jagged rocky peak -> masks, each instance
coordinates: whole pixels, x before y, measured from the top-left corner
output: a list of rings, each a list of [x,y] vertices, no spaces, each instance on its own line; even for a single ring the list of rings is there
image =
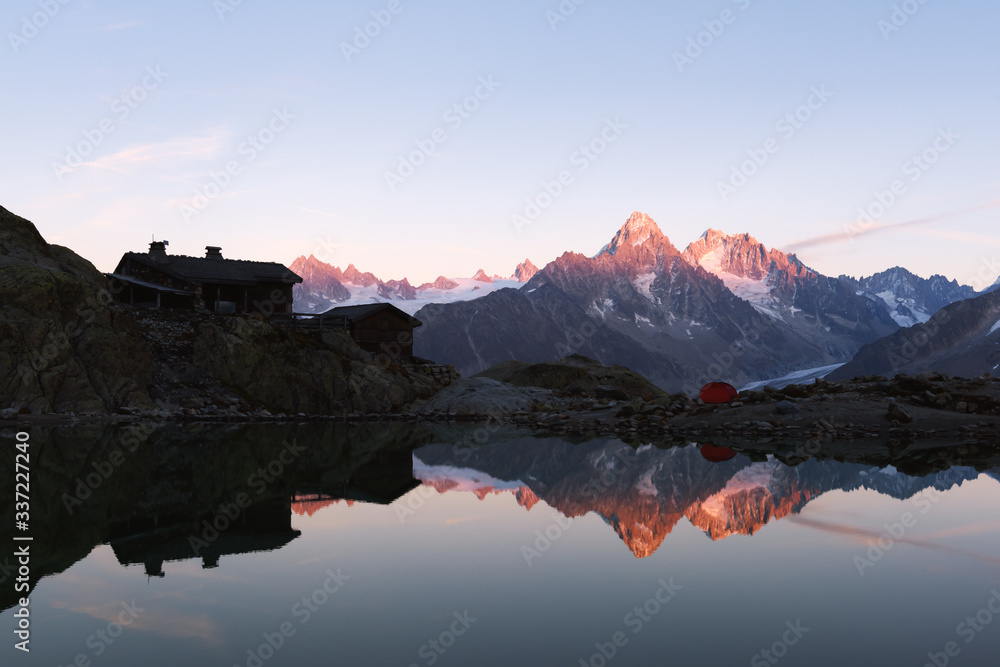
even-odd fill
[[[518,281],[524,283],[528,282],[540,270],[528,259],[524,259],[526,260],[517,266],[513,275],[513,278]]]
[[[597,256],[610,256],[620,261],[628,262],[650,252],[659,255],[667,254],[674,255],[680,254],[663,233],[653,219],[645,213],[634,212],[631,216],[615,235],[611,242],[600,251]]]
[[[350,298],[350,293],[343,283],[347,280],[339,269],[319,260],[313,254],[308,257],[300,256],[290,266],[291,271],[303,278],[303,283],[294,286],[294,297],[299,304],[303,304],[305,308],[315,307],[319,304],[329,304],[342,302]]]
[[[974,297],[976,293],[973,288],[938,275],[925,279],[901,267],[897,266],[858,280],[851,278],[846,279],[856,290],[865,294],[872,300],[884,302],[894,320],[901,326],[908,327],[919,322],[926,322],[937,311],[954,302]]]
[[[651,241],[657,241],[665,238],[655,221],[645,213],[634,212],[608,245],[603,249],[601,254],[615,255],[622,247],[633,247],[643,245]]]
[[[416,290],[405,277],[399,281],[393,280],[383,283],[379,283],[377,290],[380,297],[387,299],[393,299],[414,300],[417,296]]]
[[[477,272],[472,279],[475,281],[487,283],[494,283],[493,279],[481,268]]]
[[[324,270],[333,268],[317,259],[314,255],[310,254],[308,257],[304,256],[300,256],[293,261],[289,268],[294,272],[303,277],[307,274],[311,274],[324,271]]]
[[[715,229],[708,229],[701,237],[686,248],[682,256],[693,266],[701,266],[711,273],[716,274],[723,273],[754,280],[762,280],[776,270],[785,272],[789,276],[809,279],[817,276],[802,264],[795,255],[788,255],[776,249],[769,249],[748,233],[730,235]]]
[[[375,275],[369,272],[361,272],[352,264],[350,264],[343,272],[344,276],[348,282],[352,284],[367,287],[376,284],[382,283]]]
[[[419,286],[416,290],[420,291],[428,289],[449,290],[454,289],[460,285],[456,282],[449,279],[442,275],[437,278],[433,283],[425,283]]]

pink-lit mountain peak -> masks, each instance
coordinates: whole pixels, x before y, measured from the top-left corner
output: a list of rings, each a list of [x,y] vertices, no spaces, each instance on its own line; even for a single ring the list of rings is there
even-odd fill
[[[603,248],[597,257],[610,256],[620,260],[630,261],[635,256],[650,253],[658,255],[667,254],[675,255],[679,253],[652,218],[646,214],[638,211],[633,213],[623,226],[618,231],[610,243]]]
[[[471,279],[478,282],[493,283],[494,281],[481,267],[477,272]]]
[[[714,229],[707,229],[702,236],[687,247],[682,255],[693,266],[700,265],[711,273],[718,274],[722,273],[755,280],[761,280],[778,271],[788,278],[811,279],[818,276],[806,267],[793,255],[788,255],[776,249],[769,249],[748,233],[733,235]]]
[[[539,272],[538,267],[533,264],[529,259],[524,259],[526,260],[517,266],[514,273],[513,278],[521,282],[527,282]]]

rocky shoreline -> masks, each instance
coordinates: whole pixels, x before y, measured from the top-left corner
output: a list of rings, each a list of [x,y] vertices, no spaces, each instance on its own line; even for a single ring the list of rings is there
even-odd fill
[[[731,404],[709,405],[682,395],[662,395],[651,400],[628,395],[620,386],[600,385],[589,394],[571,386],[568,391],[533,387],[520,387],[480,377],[457,380],[425,400],[416,400],[409,408],[390,412],[353,411],[341,414],[275,413],[250,405],[218,385],[211,404],[194,407],[192,401],[166,409],[142,410],[126,409],[115,415],[25,415],[8,409],[0,413],[0,420],[28,424],[155,421],[206,422],[291,422],[324,421],[336,423],[385,422],[438,423],[487,423],[520,429],[540,437],[552,436],[577,438],[614,437],[630,443],[695,441],[734,445],[806,440],[905,444],[917,441],[1000,443],[1000,378],[982,377],[973,379],[951,378],[932,373],[915,377],[901,376],[891,379],[875,376],[833,383],[820,380],[812,384],[745,392]]]

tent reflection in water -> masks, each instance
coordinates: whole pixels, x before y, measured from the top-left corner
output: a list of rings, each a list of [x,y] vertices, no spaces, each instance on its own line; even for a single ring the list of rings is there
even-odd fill
[[[699,448],[702,456],[707,460],[714,463],[729,461],[737,456],[737,451],[727,447],[714,445],[710,443],[706,443]]]
[[[736,389],[729,383],[713,382],[705,385],[701,390],[699,397],[705,404],[726,404],[738,399],[739,395]]]

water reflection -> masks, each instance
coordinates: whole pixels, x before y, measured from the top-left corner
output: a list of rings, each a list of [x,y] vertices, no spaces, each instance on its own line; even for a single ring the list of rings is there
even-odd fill
[[[32,473],[31,534],[34,539],[30,589],[43,577],[61,572],[88,555],[96,545],[109,543],[121,565],[141,564],[148,576],[163,577],[165,562],[199,559],[205,568],[216,568],[225,556],[281,549],[300,535],[291,526],[291,500],[296,493],[388,503],[413,488],[411,449],[433,438],[426,428],[398,424],[346,425],[322,424],[284,425],[165,425],[147,429],[141,426],[32,429]],[[9,586],[1,586],[0,609],[12,608],[20,596]],[[0,511],[4,539],[13,524],[13,505],[5,503]],[[12,472],[0,479],[0,493],[12,498]],[[0,578],[6,580],[14,570],[10,557],[0,563]]]
[[[572,519],[593,512],[602,517],[638,559],[648,557],[657,550],[682,518],[716,541],[735,534],[752,535],[769,522],[796,514],[811,500],[832,490],[851,491],[864,488],[898,499],[908,499],[929,487],[942,491],[981,475],[975,468],[958,466],[923,477],[910,477],[889,466],[883,468],[864,464],[809,460],[790,467],[772,457],[756,462],[730,449],[717,447],[708,458],[704,448],[692,445],[664,450],[648,445],[635,449],[617,440],[598,440],[574,445],[558,440],[523,439],[471,450],[436,444],[415,451],[417,477],[439,491],[470,490],[480,496],[498,490],[514,494],[528,511],[539,499]]]
[[[629,641],[615,645],[617,664],[746,664],[800,618],[810,629],[786,664],[915,664],[953,638],[955,624],[982,605],[1000,582],[1000,491],[996,453],[970,447],[893,449],[877,445],[824,445],[820,458],[803,459],[794,447],[772,442],[730,447],[629,445],[617,440],[570,442],[497,431],[485,445],[468,446],[475,431],[436,426],[311,424],[242,426],[160,425],[131,449],[135,428],[33,429],[31,595],[40,648],[26,664],[70,664],[75,656],[98,657],[88,639],[111,624],[127,602],[145,610],[99,661],[103,665],[249,664],[264,635],[292,622],[296,632],[266,665],[424,665],[433,653],[441,665],[572,664],[589,661],[621,631]],[[961,654],[966,665],[995,654],[1000,635],[983,633]],[[459,619],[477,619],[445,654],[427,648]],[[14,603],[9,559],[0,571],[4,623],[10,623]],[[303,599],[319,600],[307,626],[295,611]],[[525,548],[538,551],[538,535],[551,539],[542,559],[524,558]],[[920,523],[894,537],[909,511]],[[0,492],[9,495],[11,475],[1,470]],[[2,505],[0,526],[12,525],[11,507]],[[727,642],[713,641],[717,627],[727,627]],[[342,574],[334,595],[326,581]],[[921,514],[922,498],[934,510]]]
[[[399,424],[309,425],[160,425],[128,452],[122,444],[133,442],[140,427],[105,427],[39,430],[34,434],[35,482],[32,523],[38,556],[33,565],[31,587],[43,576],[63,571],[99,544],[109,543],[121,566],[141,565],[148,577],[164,577],[164,563],[196,559],[206,568],[216,568],[225,556],[279,550],[301,535],[291,524],[292,514],[309,516],[338,502],[390,505],[422,485],[440,493],[511,494],[526,511],[541,501],[567,518],[598,515],[639,559],[655,553],[683,518],[715,541],[735,534],[752,535],[769,522],[797,514],[811,500],[829,491],[867,489],[898,499],[910,498],[925,489],[945,490],[981,475],[975,468],[957,465],[917,478],[884,465],[885,447],[869,445],[875,465],[811,459],[790,467],[771,455],[708,444],[663,448],[602,439],[573,443],[558,439],[501,436],[482,446],[444,444],[440,440],[470,442],[462,431]],[[0,595],[2,609],[12,607],[17,598],[7,586]],[[396,508],[401,518],[413,510],[406,503],[422,502],[419,494]],[[12,525],[9,505],[0,521]],[[1000,479],[995,469],[985,469],[985,474]],[[961,455],[953,451],[948,455],[961,464]]]

